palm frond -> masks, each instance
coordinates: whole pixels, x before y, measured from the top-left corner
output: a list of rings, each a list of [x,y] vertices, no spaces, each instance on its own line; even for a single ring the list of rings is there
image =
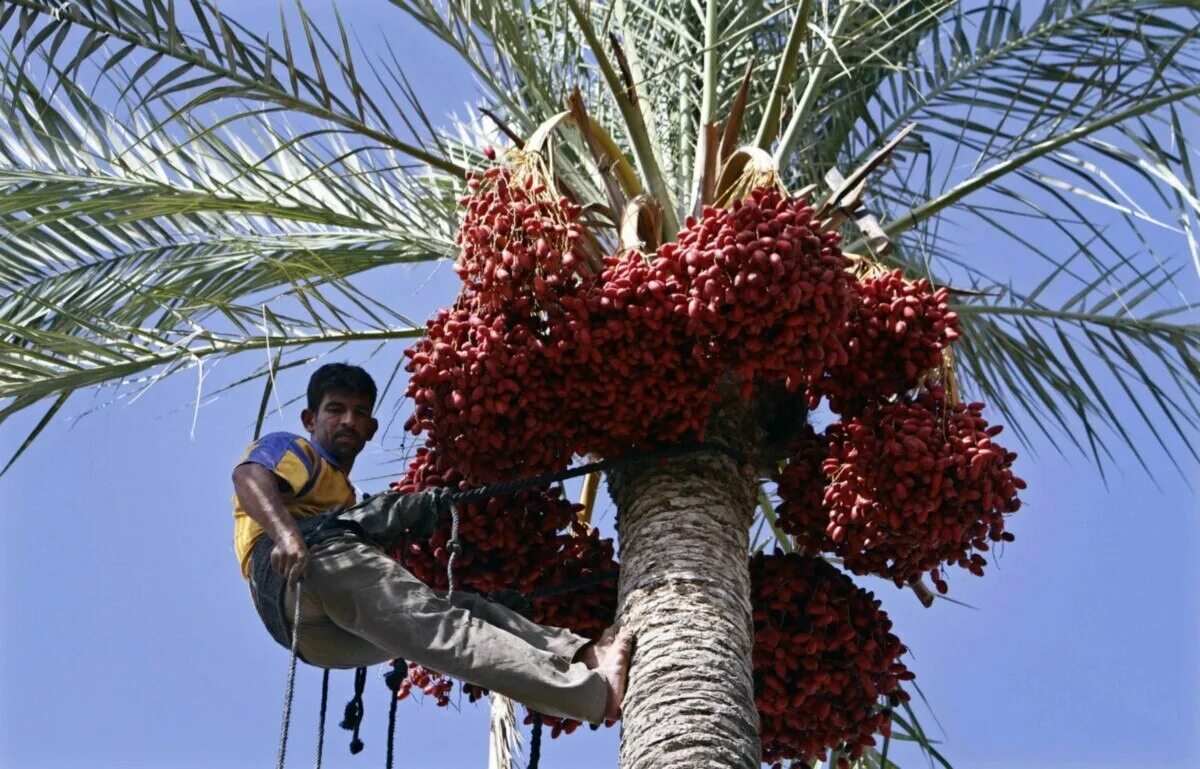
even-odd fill
[[[157,366],[168,372],[186,363],[266,343],[263,307],[289,307],[293,318],[277,317],[279,340],[299,331],[300,345],[362,336],[408,334],[418,325],[389,307],[347,287],[350,276],[383,265],[430,260],[446,256],[451,248],[458,182],[441,173],[410,168],[401,153],[378,147],[367,153],[344,128],[327,125],[299,132],[282,121],[278,109],[240,110],[209,124],[162,97],[154,107],[144,98],[124,119],[104,107],[73,79],[80,65],[57,70],[51,60],[8,50],[1,78],[9,120],[0,128],[0,266],[0,335],[6,376],[0,390],[9,401],[0,418],[51,393],[61,398],[77,388],[135,376]],[[143,87],[120,61],[108,61],[104,77],[111,89],[137,95]],[[30,74],[40,64],[58,96],[48,100]],[[445,146],[464,146],[446,138]]]
[[[182,92],[200,92],[186,105],[189,110],[206,103],[240,101],[270,105],[335,125],[443,172],[460,178],[465,168],[425,145],[427,137],[402,138],[381,106],[367,94],[367,86],[358,75],[344,30],[338,43],[331,42],[298,3],[297,11],[309,58],[307,70],[295,55],[291,41],[297,37],[281,15],[284,49],[273,48],[265,38],[243,27],[209,0],[190,0],[182,9],[173,2],[118,0],[88,3],[85,13],[72,3],[62,11],[39,0],[13,0],[6,5],[19,13],[7,13],[1,18],[15,28],[11,45],[23,40],[26,53],[17,66],[22,70],[35,54],[45,55],[47,69],[61,73],[58,87],[76,79],[84,65],[91,62],[102,74],[132,55],[140,61],[128,85],[142,87],[131,106],[134,111]],[[62,43],[72,31],[83,36],[75,46],[64,48]],[[343,83],[330,82],[325,73],[325,67],[340,74]],[[73,49],[75,54],[63,64],[59,59]],[[124,100],[129,90],[121,90],[118,100]],[[198,26],[200,34],[187,31]]]
[[[919,12],[910,17],[913,40],[891,45],[901,58],[855,58],[852,31],[840,48],[853,76],[833,75],[808,119],[810,143],[794,150],[791,167],[794,183],[822,178],[829,167],[856,167],[903,126],[915,121],[919,127],[869,187],[867,203],[896,247],[887,260],[940,283],[968,286],[980,295],[960,304],[969,331],[958,357],[974,391],[1000,407],[1015,428],[1030,427],[1054,446],[1064,438],[1104,466],[1107,432],[1132,449],[1146,466],[1145,450],[1124,422],[1135,413],[1167,454],[1168,432],[1190,450],[1195,427],[1196,314],[1187,298],[1192,278],[1150,248],[1152,230],[1179,234],[1198,269],[1196,226],[1200,213],[1189,156],[1197,150],[1181,126],[1181,115],[1200,98],[1200,12],[1172,2],[1050,2],[1032,23],[1022,23],[1019,2],[925,6],[940,15],[931,27]],[[981,224],[1028,253],[1042,269],[1008,271],[953,242],[950,235]],[[854,252],[871,247],[866,232],[847,247]],[[1117,403],[1105,395],[1115,386],[1127,399]],[[1056,233],[1050,241],[1035,226]]]
[[[320,344],[418,338],[425,328],[399,322],[389,327],[366,328],[360,323],[346,328],[316,314],[304,317],[281,314],[264,305],[259,307],[231,307],[225,316],[243,326],[234,332],[215,331],[191,322],[172,328],[154,329],[126,326],[110,321],[71,316],[76,323],[93,331],[92,338],[0,320],[0,389],[11,402],[0,411],[0,419],[46,397],[119,380],[164,366],[155,379],[211,358],[253,350],[307,347]],[[256,313],[262,320],[256,333],[250,333],[249,321]],[[362,321],[337,308],[337,320]]]
[[[512,136],[525,136],[563,109],[563,99],[578,87],[588,114],[627,151],[647,188],[679,218],[691,212],[702,167],[701,140],[738,105],[731,138],[773,148],[793,187],[826,181],[866,160],[910,122],[919,126],[871,179],[866,203],[894,241],[887,259],[911,272],[978,292],[957,302],[971,333],[958,358],[971,387],[1005,410],[1015,427],[1074,442],[1099,462],[1112,439],[1136,442],[1125,415],[1136,412],[1163,444],[1192,430],[1195,419],[1196,324],[1178,266],[1149,247],[1151,230],[1175,234],[1200,270],[1200,207],[1192,165],[1200,10],[1169,0],[1050,0],[1026,23],[1017,0],[920,0],[720,4],[674,0],[470,0],[392,0],[395,7],[449,47],[478,81],[484,109]],[[317,25],[302,6],[281,22],[276,45],[205,0],[92,3],[65,18],[35,0],[12,0],[0,15],[6,50],[0,165],[0,281],[0,318],[13,351],[48,344],[50,362],[12,357],[13,385],[0,385],[10,408],[146,364],[183,341],[236,346],[262,337],[264,299],[285,310],[300,340],[328,335],[408,333],[416,324],[378,303],[349,294],[346,281],[367,268],[444,256],[451,250],[461,172],[482,162],[479,125],[458,125],[456,135],[438,130],[391,53],[373,57],[353,48],[345,24]],[[605,200],[607,182],[580,135],[561,135],[551,151],[556,173],[586,200]],[[1007,235],[1038,268],[1004,275],[951,240],[956,228],[980,225]],[[1022,235],[1025,220],[1049,224],[1057,243]],[[1110,385],[1127,394],[1132,412],[1100,396]],[[115,362],[94,349],[106,341],[129,354]],[[851,251],[871,244],[848,230]]]

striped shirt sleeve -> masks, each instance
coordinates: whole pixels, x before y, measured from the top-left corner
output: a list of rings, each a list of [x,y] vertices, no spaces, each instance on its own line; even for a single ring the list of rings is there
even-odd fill
[[[281,491],[294,493],[298,495],[313,481],[314,463],[307,450],[307,441],[296,435],[284,432],[276,432],[262,437],[249,446],[240,464],[253,463],[262,466],[273,472],[278,479]]]

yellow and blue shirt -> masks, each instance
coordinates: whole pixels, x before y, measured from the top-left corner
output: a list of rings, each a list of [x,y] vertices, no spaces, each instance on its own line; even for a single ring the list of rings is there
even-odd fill
[[[249,446],[237,464],[255,463],[264,466],[275,474],[289,514],[298,519],[309,517],[339,506],[353,506],[356,501],[356,493],[345,472],[331,455],[320,445],[300,436],[284,432],[276,432],[262,437]],[[234,548],[244,577],[249,576],[249,556],[255,542],[264,530],[246,513],[235,493],[233,498],[234,510]]]

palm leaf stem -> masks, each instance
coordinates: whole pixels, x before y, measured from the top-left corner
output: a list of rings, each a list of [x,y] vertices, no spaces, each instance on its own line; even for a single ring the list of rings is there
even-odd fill
[[[664,241],[674,238],[678,230],[678,221],[673,197],[668,189],[658,161],[652,149],[650,138],[640,108],[633,102],[637,95],[631,92],[623,85],[589,19],[580,6],[578,0],[566,0],[589,45],[611,93],[624,119],[640,168],[649,188],[662,207],[662,229]]]
[[[704,46],[701,101],[698,127],[699,131],[705,131],[714,118],[715,103],[717,95],[717,82],[720,72],[717,47],[715,43],[717,32],[718,0],[706,0],[705,16]],[[687,210],[695,211],[703,198],[704,171],[707,165],[707,155],[718,150],[705,141],[696,141],[692,179],[691,202]]]
[[[770,528],[780,548],[787,553],[791,553],[795,549],[791,537],[780,528],[774,506],[766,491],[760,486],[758,492],[758,504],[764,520]]]
[[[1078,14],[1066,15],[1057,19],[1053,23],[1036,25],[1023,35],[996,46],[984,54],[971,57],[962,67],[920,94],[907,109],[893,116],[890,122],[879,126],[876,133],[880,136],[889,136],[900,126],[913,120],[916,115],[957,84],[1000,60],[1005,56],[1022,48],[1038,35],[1045,34],[1048,38],[1057,28],[1067,28],[1079,17],[1086,15],[1089,9],[1080,6]],[[874,148],[869,142],[854,162],[858,163]]]
[[[888,237],[893,238],[947,208],[971,193],[988,185],[1007,174],[1021,169],[1034,160],[1061,147],[1084,138],[1098,131],[1165,106],[1200,94],[1200,84],[1144,101],[1134,106],[1038,143],[1012,157],[961,183],[950,190],[925,203],[895,217],[884,226],[884,232]],[[846,248],[853,252],[866,246],[866,238],[861,238]]]
[[[817,60],[808,75],[804,90],[780,141],[775,157],[777,166],[781,168],[785,168],[797,146],[802,131],[822,91],[827,73],[831,69],[835,51],[835,42],[841,35],[845,25],[850,17],[850,10],[852,6],[848,4],[842,7],[830,31],[826,45],[817,56]]]
[[[955,305],[955,311],[962,314],[995,315],[1012,315],[1058,321],[1071,322],[1099,325],[1122,330],[1133,328],[1178,336],[1185,339],[1200,340],[1200,324],[1182,325],[1091,313],[1067,312],[1046,308],[993,305]]]
[[[784,101],[792,92],[792,83],[801,47],[808,39],[809,21],[813,0],[802,0],[790,30],[785,48],[781,57],[755,141],[756,146],[767,151],[775,140]]]

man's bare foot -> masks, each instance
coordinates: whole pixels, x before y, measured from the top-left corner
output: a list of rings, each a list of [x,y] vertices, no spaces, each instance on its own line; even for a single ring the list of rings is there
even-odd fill
[[[595,670],[599,665],[616,638],[617,630],[615,625],[607,628],[595,642],[589,643],[578,652],[574,661],[584,663],[589,670]]]
[[[621,711],[626,689],[634,638],[632,632],[621,628],[601,650],[598,671],[604,678],[608,687],[608,694],[604,716],[606,720],[618,720],[621,716]],[[606,640],[602,636],[601,641]]]

